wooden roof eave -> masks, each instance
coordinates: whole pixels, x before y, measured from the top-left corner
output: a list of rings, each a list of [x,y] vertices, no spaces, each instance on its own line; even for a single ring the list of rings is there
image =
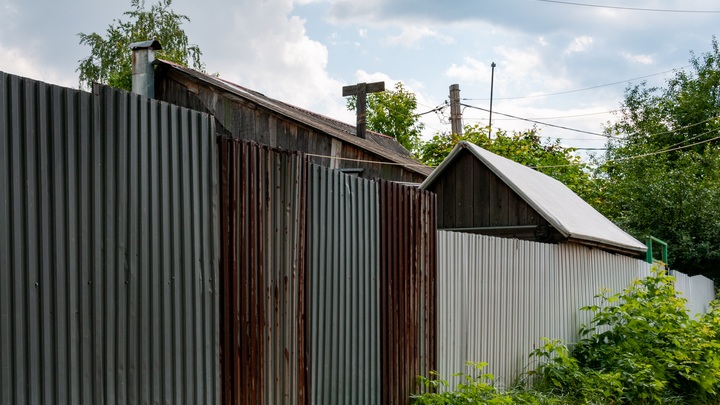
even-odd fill
[[[273,113],[286,117],[299,124],[320,131],[346,143],[354,145],[390,163],[394,163],[406,169],[426,177],[432,172],[431,168],[409,158],[388,153],[373,142],[344,132],[327,124],[309,119],[300,113],[289,108],[272,103],[250,92],[242,92],[237,87],[233,86],[222,80],[210,77],[165,61],[161,61],[175,72],[188,78],[201,81],[220,88],[234,96],[253,103]]]

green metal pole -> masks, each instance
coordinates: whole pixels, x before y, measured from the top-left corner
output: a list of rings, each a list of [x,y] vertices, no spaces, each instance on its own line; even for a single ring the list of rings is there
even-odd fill
[[[653,259],[652,250],[653,242],[658,243],[662,248],[662,260],[667,266],[668,260],[668,244],[661,240],[652,236],[646,236],[646,244],[648,248],[646,255],[646,261],[651,264],[653,263]]]

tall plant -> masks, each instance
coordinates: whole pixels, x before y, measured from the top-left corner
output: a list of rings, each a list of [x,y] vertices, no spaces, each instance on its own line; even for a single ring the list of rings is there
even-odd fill
[[[171,8],[172,0],[160,0],[146,10],[144,0],[130,0],[133,9],[124,13],[130,21],[114,20],[108,27],[104,37],[97,33],[79,33],[80,44],[90,46],[90,55],[79,61],[78,69],[80,88],[90,88],[93,82],[101,83],[130,91],[132,87],[131,56],[129,47],[130,43],[156,39],[162,44],[163,50],[158,52],[158,56],[184,66],[191,66],[198,70],[203,70],[204,66],[200,59],[202,53],[197,45],[190,44],[181,24],[191,21],[188,17],[174,12]]]
[[[581,402],[600,403],[675,403],[698,404],[717,403],[720,384],[720,342],[718,338],[720,319],[714,312],[698,320],[690,317],[685,306],[686,300],[678,295],[674,288],[674,278],[656,269],[651,276],[637,281],[621,293],[597,295],[601,304],[581,308],[594,314],[592,321],[580,331],[582,338],[570,353],[560,341],[549,341],[533,354],[548,360],[535,371],[540,376],[539,387],[557,392],[568,398]]]

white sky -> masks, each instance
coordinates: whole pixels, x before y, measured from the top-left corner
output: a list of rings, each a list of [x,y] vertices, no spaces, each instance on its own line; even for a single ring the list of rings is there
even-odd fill
[[[720,26],[720,2],[707,0],[578,0],[574,3],[621,7],[719,12],[656,12],[581,6],[541,0],[337,0],[174,0],[172,9],[191,18],[184,28],[191,42],[200,46],[208,72],[218,72],[222,78],[250,88],[268,96],[351,123],[355,117],[345,109],[341,86],[364,81],[385,80],[387,89],[400,80],[419,97],[419,114],[447,102],[450,84],[459,83],[464,104],[489,108],[491,61],[497,64],[494,78],[493,127],[523,131],[534,124],[506,117],[502,113],[599,134],[621,102],[629,79],[642,77],[651,85],[661,85],[672,73],[662,73],[687,66],[692,50],[698,55],[709,51],[716,26]],[[130,8],[130,1],[104,0],[0,0],[0,70],[70,87],[77,87],[77,64],[89,51],[78,44],[77,33],[104,32],[108,25]],[[542,136],[562,139],[566,145],[581,147],[603,147],[603,137],[540,125]],[[449,108],[442,114],[425,114],[426,136],[449,131]],[[487,124],[488,112],[465,107],[463,122]]]

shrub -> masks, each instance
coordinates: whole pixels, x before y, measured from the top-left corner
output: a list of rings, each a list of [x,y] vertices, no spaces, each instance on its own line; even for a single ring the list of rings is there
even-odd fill
[[[590,306],[581,309],[595,313],[590,325],[581,329],[581,339],[570,354],[562,342],[549,340],[532,354],[546,360],[536,371],[538,389],[554,392],[580,403],[689,403],[705,404],[717,402],[720,385],[720,348],[717,337],[720,330],[720,317],[713,311],[696,320],[690,318],[685,307],[685,301],[676,294],[673,278],[658,270],[654,270],[652,275],[635,282],[621,293],[612,295],[605,293],[598,295],[604,306]]]
[[[600,305],[593,305],[580,309],[594,313],[591,322],[580,330],[581,339],[571,351],[561,340],[544,339],[544,344],[530,355],[541,360],[538,368],[530,373],[533,388],[518,387],[499,392],[492,384],[493,375],[481,373],[487,363],[467,363],[474,369],[471,374],[459,374],[465,381],[457,386],[454,391],[436,392],[449,386],[436,372],[432,374],[433,379],[418,377],[419,382],[430,392],[412,397],[414,404],[658,404],[718,404],[720,399],[720,302],[714,301],[709,312],[695,319],[689,316],[685,306],[686,301],[677,294],[674,288],[674,279],[661,270],[653,269],[651,276],[635,281],[621,293],[613,294],[606,292],[599,294]]]
[[[443,391],[443,389],[449,387],[449,383],[434,371],[430,373],[430,378],[418,376],[418,383],[428,392],[411,396],[413,405],[436,405],[445,404],[449,405],[464,404],[535,404],[539,405],[550,404],[566,404],[558,398],[522,387],[516,387],[501,391],[492,385],[495,377],[491,374],[481,372],[488,364],[484,362],[466,362],[472,371],[468,374],[464,373],[453,374],[454,377],[460,376],[465,381],[460,383],[451,391]]]

